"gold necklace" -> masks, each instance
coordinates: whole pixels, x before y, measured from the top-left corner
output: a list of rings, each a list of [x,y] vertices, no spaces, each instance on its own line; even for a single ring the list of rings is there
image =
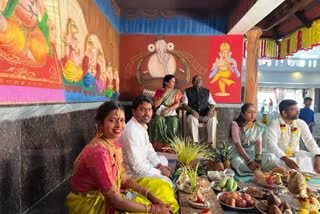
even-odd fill
[[[117,177],[116,186],[117,190],[120,189],[121,185],[122,177],[122,169],[121,165],[122,161],[121,154],[118,153],[113,143],[112,143],[103,136],[101,136],[100,139],[102,139],[102,145],[109,151],[110,155],[110,157],[115,164],[117,169]]]

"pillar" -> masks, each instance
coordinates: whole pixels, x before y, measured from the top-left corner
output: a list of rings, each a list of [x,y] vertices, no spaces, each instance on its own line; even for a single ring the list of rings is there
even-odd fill
[[[259,39],[263,31],[259,28],[255,27],[250,30],[245,34],[247,39],[247,50],[246,71],[245,92],[244,98],[244,102],[247,103],[252,103],[257,106],[258,81],[258,57],[259,43]]]

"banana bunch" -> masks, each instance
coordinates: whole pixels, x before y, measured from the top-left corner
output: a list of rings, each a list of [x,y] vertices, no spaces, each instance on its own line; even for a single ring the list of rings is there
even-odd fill
[[[236,191],[238,187],[238,185],[236,181],[235,181],[233,177],[224,177],[217,186],[214,187],[215,190],[222,192],[232,191]]]

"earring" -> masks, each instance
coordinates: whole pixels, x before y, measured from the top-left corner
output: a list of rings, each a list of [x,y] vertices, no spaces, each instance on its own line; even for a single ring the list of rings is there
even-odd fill
[[[97,124],[96,127],[96,137],[100,138],[103,134],[100,130],[99,126]]]

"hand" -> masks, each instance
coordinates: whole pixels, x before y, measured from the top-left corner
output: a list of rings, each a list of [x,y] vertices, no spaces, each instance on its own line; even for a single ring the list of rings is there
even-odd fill
[[[314,170],[318,173],[320,173],[320,157],[315,157],[314,160]]]
[[[195,118],[199,119],[199,113],[198,112],[193,110],[192,113],[192,114]]]
[[[164,205],[164,203],[150,192],[148,194],[148,201],[149,199],[151,203],[152,201],[152,204]]]
[[[308,125],[311,126],[315,126],[315,123],[312,122]]]
[[[163,116],[170,112],[172,110],[170,108],[166,108],[161,111],[161,115]]]
[[[248,163],[248,167],[253,171],[260,169],[260,164],[255,162],[256,161],[252,161]]]
[[[166,176],[167,177],[171,178],[171,172],[170,168],[166,166],[160,165],[159,169],[162,175]]]
[[[213,117],[214,115],[214,109],[210,109],[207,114],[208,117]]]
[[[172,210],[170,207],[170,204],[164,204],[160,205],[152,205],[155,206],[155,213],[160,214],[170,214]]]
[[[296,162],[286,156],[284,156],[280,159],[283,160],[288,167],[292,169],[298,169],[299,167],[296,163]]]

